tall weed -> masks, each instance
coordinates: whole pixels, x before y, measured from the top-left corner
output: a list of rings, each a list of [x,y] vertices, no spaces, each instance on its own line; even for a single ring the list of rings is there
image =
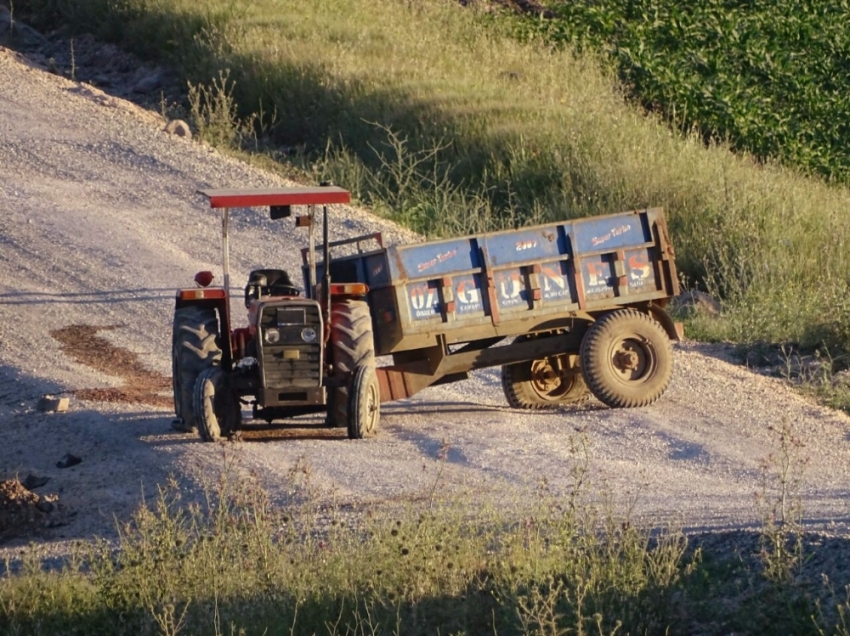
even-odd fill
[[[425,507],[402,510],[367,510],[356,516],[313,499],[303,464],[293,469],[294,489],[306,497],[299,505],[272,506],[264,492],[230,460],[219,479],[208,484],[206,497],[199,501],[173,481],[163,487],[157,499],[139,509],[132,521],[122,526],[117,547],[102,543],[87,546],[83,557],[61,572],[43,572],[33,555],[19,572],[0,578],[0,623],[13,626],[13,632],[177,634],[239,632],[414,634],[455,633],[615,633],[622,627],[639,633],[661,633],[673,618],[672,601],[684,566],[685,538],[677,531],[650,534],[608,510],[599,510],[586,503],[568,507],[539,490],[534,506],[525,505],[521,518],[488,508],[471,515],[469,509],[440,498]],[[577,491],[569,499],[578,504],[587,497]]]

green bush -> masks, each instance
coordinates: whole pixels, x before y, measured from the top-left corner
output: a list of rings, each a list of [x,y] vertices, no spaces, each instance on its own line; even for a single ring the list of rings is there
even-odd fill
[[[272,507],[263,492],[227,472],[219,483],[211,485],[203,504],[183,500],[184,493],[174,483],[163,488],[158,500],[138,510],[132,522],[123,526],[118,544],[84,544],[62,572],[43,572],[32,553],[19,573],[0,576],[0,629],[3,633],[158,634],[254,633],[283,634],[526,634],[615,633],[623,623],[633,633],[661,633],[672,620],[672,597],[688,565],[683,557],[687,541],[680,532],[662,532],[651,539],[648,531],[587,506],[565,508],[555,499],[543,496],[520,517],[486,510],[472,516],[444,501],[421,512],[414,509],[354,516],[320,505],[308,495],[300,506]]]

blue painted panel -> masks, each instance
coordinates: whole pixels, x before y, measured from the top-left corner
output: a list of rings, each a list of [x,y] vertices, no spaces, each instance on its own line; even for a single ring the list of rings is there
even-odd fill
[[[557,224],[553,224],[529,230],[520,230],[509,233],[486,237],[485,241],[491,264],[497,266],[523,262],[534,262],[543,258],[559,255],[565,252],[565,242]]]
[[[623,215],[612,218],[594,219],[584,220],[573,224],[576,240],[578,254],[597,251],[612,251],[645,243],[651,240],[651,235],[648,227],[645,223],[645,215],[641,214]]]
[[[494,279],[497,301],[500,309],[504,310],[516,307],[519,308],[528,308],[528,291],[526,287],[525,279],[519,268],[513,268],[495,272]]]
[[[602,255],[594,257],[585,257],[582,263],[582,275],[585,291],[585,297],[589,300],[595,300],[608,297],[613,297],[616,280],[613,264],[613,260],[610,255]]]
[[[567,263],[563,262],[551,263],[547,264],[542,267],[540,275],[540,281],[542,296],[545,301],[560,301],[566,304],[573,304],[577,301],[574,297],[574,291],[569,274],[569,267]]]
[[[365,258],[366,281],[372,289],[389,285],[391,281],[387,260],[386,252],[370,255]]]
[[[474,239],[459,239],[448,241],[401,246],[397,248],[390,248],[390,264],[394,278],[398,279],[405,278],[404,273],[400,272],[392,252],[396,252],[408,278],[440,276],[454,272],[477,268],[481,266],[477,248]]]

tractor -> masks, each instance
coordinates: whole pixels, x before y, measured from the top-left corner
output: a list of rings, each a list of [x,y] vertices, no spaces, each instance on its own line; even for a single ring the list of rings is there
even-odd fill
[[[347,428],[348,438],[358,439],[375,435],[380,417],[380,394],[376,375],[372,319],[365,299],[369,288],[364,283],[331,283],[328,205],[350,202],[350,192],[333,186],[247,190],[204,190],[212,208],[222,210],[223,285],[212,286],[213,274],[207,270],[195,274],[197,287],[177,290],[172,333],[172,371],[175,414],[174,429],[198,432],[205,442],[226,439],[241,428],[243,406],[251,406],[254,419],[271,421],[309,413],[326,412],[326,425]],[[303,295],[284,269],[258,269],[250,272],[243,294],[249,324],[243,328],[232,326],[229,257],[229,208],[259,206],[268,208],[272,220],[290,217],[294,206],[306,206],[306,213],[296,216],[296,226],[309,228],[309,247],[303,251],[306,288]],[[324,250],[321,272],[317,268],[315,241],[317,206],[322,206]]]

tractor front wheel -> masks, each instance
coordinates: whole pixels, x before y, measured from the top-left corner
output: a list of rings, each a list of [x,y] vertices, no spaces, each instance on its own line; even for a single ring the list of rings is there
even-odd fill
[[[333,368],[333,375],[341,379],[343,385],[332,389],[328,401],[328,422],[331,426],[344,427],[348,425],[349,419],[351,377],[361,367],[375,367],[373,330],[371,317],[367,303],[360,300],[346,300],[333,303],[331,310],[331,348]]]
[[[201,437],[206,441],[210,442],[219,441],[225,439],[241,425],[241,410],[238,399],[233,393],[228,390],[226,373],[219,367],[212,367],[203,371],[197,379],[194,392],[194,407]]]
[[[360,439],[372,437],[376,434],[380,417],[380,392],[376,372],[374,366],[361,366],[355,371],[350,390],[350,402],[348,414],[348,438],[353,439]]]

